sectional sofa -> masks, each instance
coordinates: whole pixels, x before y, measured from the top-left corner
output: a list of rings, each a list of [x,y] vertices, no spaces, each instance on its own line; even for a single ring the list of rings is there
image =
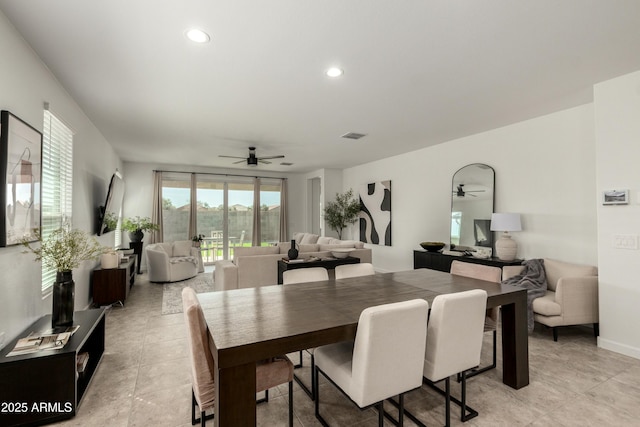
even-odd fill
[[[291,242],[280,242],[274,246],[258,247],[240,247],[234,248],[234,261],[224,260],[215,262],[214,279],[214,290],[223,290],[271,285],[277,284],[277,278],[278,274],[277,261],[287,256],[287,253],[291,246]],[[326,237],[321,237],[308,233],[295,233],[294,237],[299,254],[298,258],[307,258],[311,256],[326,257],[331,255],[331,250],[338,248],[353,248],[350,256],[360,258],[361,262],[372,263],[372,256],[371,249],[365,248],[363,242],[348,240],[342,240]]]

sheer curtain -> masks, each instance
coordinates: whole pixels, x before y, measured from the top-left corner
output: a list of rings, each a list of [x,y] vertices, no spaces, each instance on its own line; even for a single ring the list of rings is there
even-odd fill
[[[158,225],[159,229],[156,231],[150,232],[149,243],[155,243],[162,242],[163,240],[162,196],[162,171],[154,171],[154,178],[152,216],[152,222]]]
[[[261,219],[260,198],[260,194],[261,184],[260,178],[256,177],[254,180],[253,205],[253,215],[252,246],[261,246]]]
[[[287,179],[283,178],[281,183],[280,204],[280,214],[279,235],[280,235],[279,242],[284,242],[288,241],[288,200]]]

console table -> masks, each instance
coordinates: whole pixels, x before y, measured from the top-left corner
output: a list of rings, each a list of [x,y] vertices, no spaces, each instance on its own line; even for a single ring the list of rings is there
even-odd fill
[[[485,265],[499,267],[501,268],[505,266],[520,265],[523,261],[522,259],[518,259],[511,261],[504,261],[497,258],[491,258],[485,259],[475,258],[471,256],[463,256],[449,255],[438,252],[432,252],[421,250],[414,250],[414,269],[425,268],[446,272],[450,272],[451,263],[455,260],[465,262]]]
[[[135,281],[136,265],[136,258],[130,255],[127,261],[120,263],[118,267],[110,269],[103,269],[99,267],[93,270],[92,278],[93,298],[93,305],[98,306],[107,305],[119,302],[123,305]]]
[[[5,357],[14,347],[19,338],[24,338],[32,332],[42,332],[51,329],[51,315],[45,315],[28,327],[15,339],[7,344],[0,352],[0,415],[0,426],[27,425],[39,425],[71,418],[75,415],[82,398],[101,359],[105,348],[105,319],[104,308],[74,312],[74,325],[80,326],[61,350],[45,350],[28,354]],[[85,368],[79,372],[77,368],[77,356],[82,353],[88,353],[88,358]]]
[[[283,272],[292,269],[316,267],[323,267],[330,271],[335,269],[336,266],[348,264],[355,264],[360,262],[360,259],[356,257],[348,257],[344,258],[339,258],[319,260],[314,261],[294,262],[293,263],[282,260],[278,260],[278,284],[283,284]]]

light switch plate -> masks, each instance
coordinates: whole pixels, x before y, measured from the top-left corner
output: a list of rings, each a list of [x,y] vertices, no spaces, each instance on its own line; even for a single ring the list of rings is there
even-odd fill
[[[623,249],[638,250],[638,235],[625,235],[619,234],[621,235],[614,235],[614,240],[613,247],[619,249]]]

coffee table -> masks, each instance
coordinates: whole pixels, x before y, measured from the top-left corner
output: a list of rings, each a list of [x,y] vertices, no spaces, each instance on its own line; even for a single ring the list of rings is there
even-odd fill
[[[348,257],[344,258],[321,259],[313,261],[295,262],[288,262],[284,260],[278,260],[278,284],[283,284],[283,275],[284,271],[301,268],[319,267],[323,267],[329,270],[333,270],[336,266],[348,264],[355,264],[360,262],[360,259],[356,257]]]

